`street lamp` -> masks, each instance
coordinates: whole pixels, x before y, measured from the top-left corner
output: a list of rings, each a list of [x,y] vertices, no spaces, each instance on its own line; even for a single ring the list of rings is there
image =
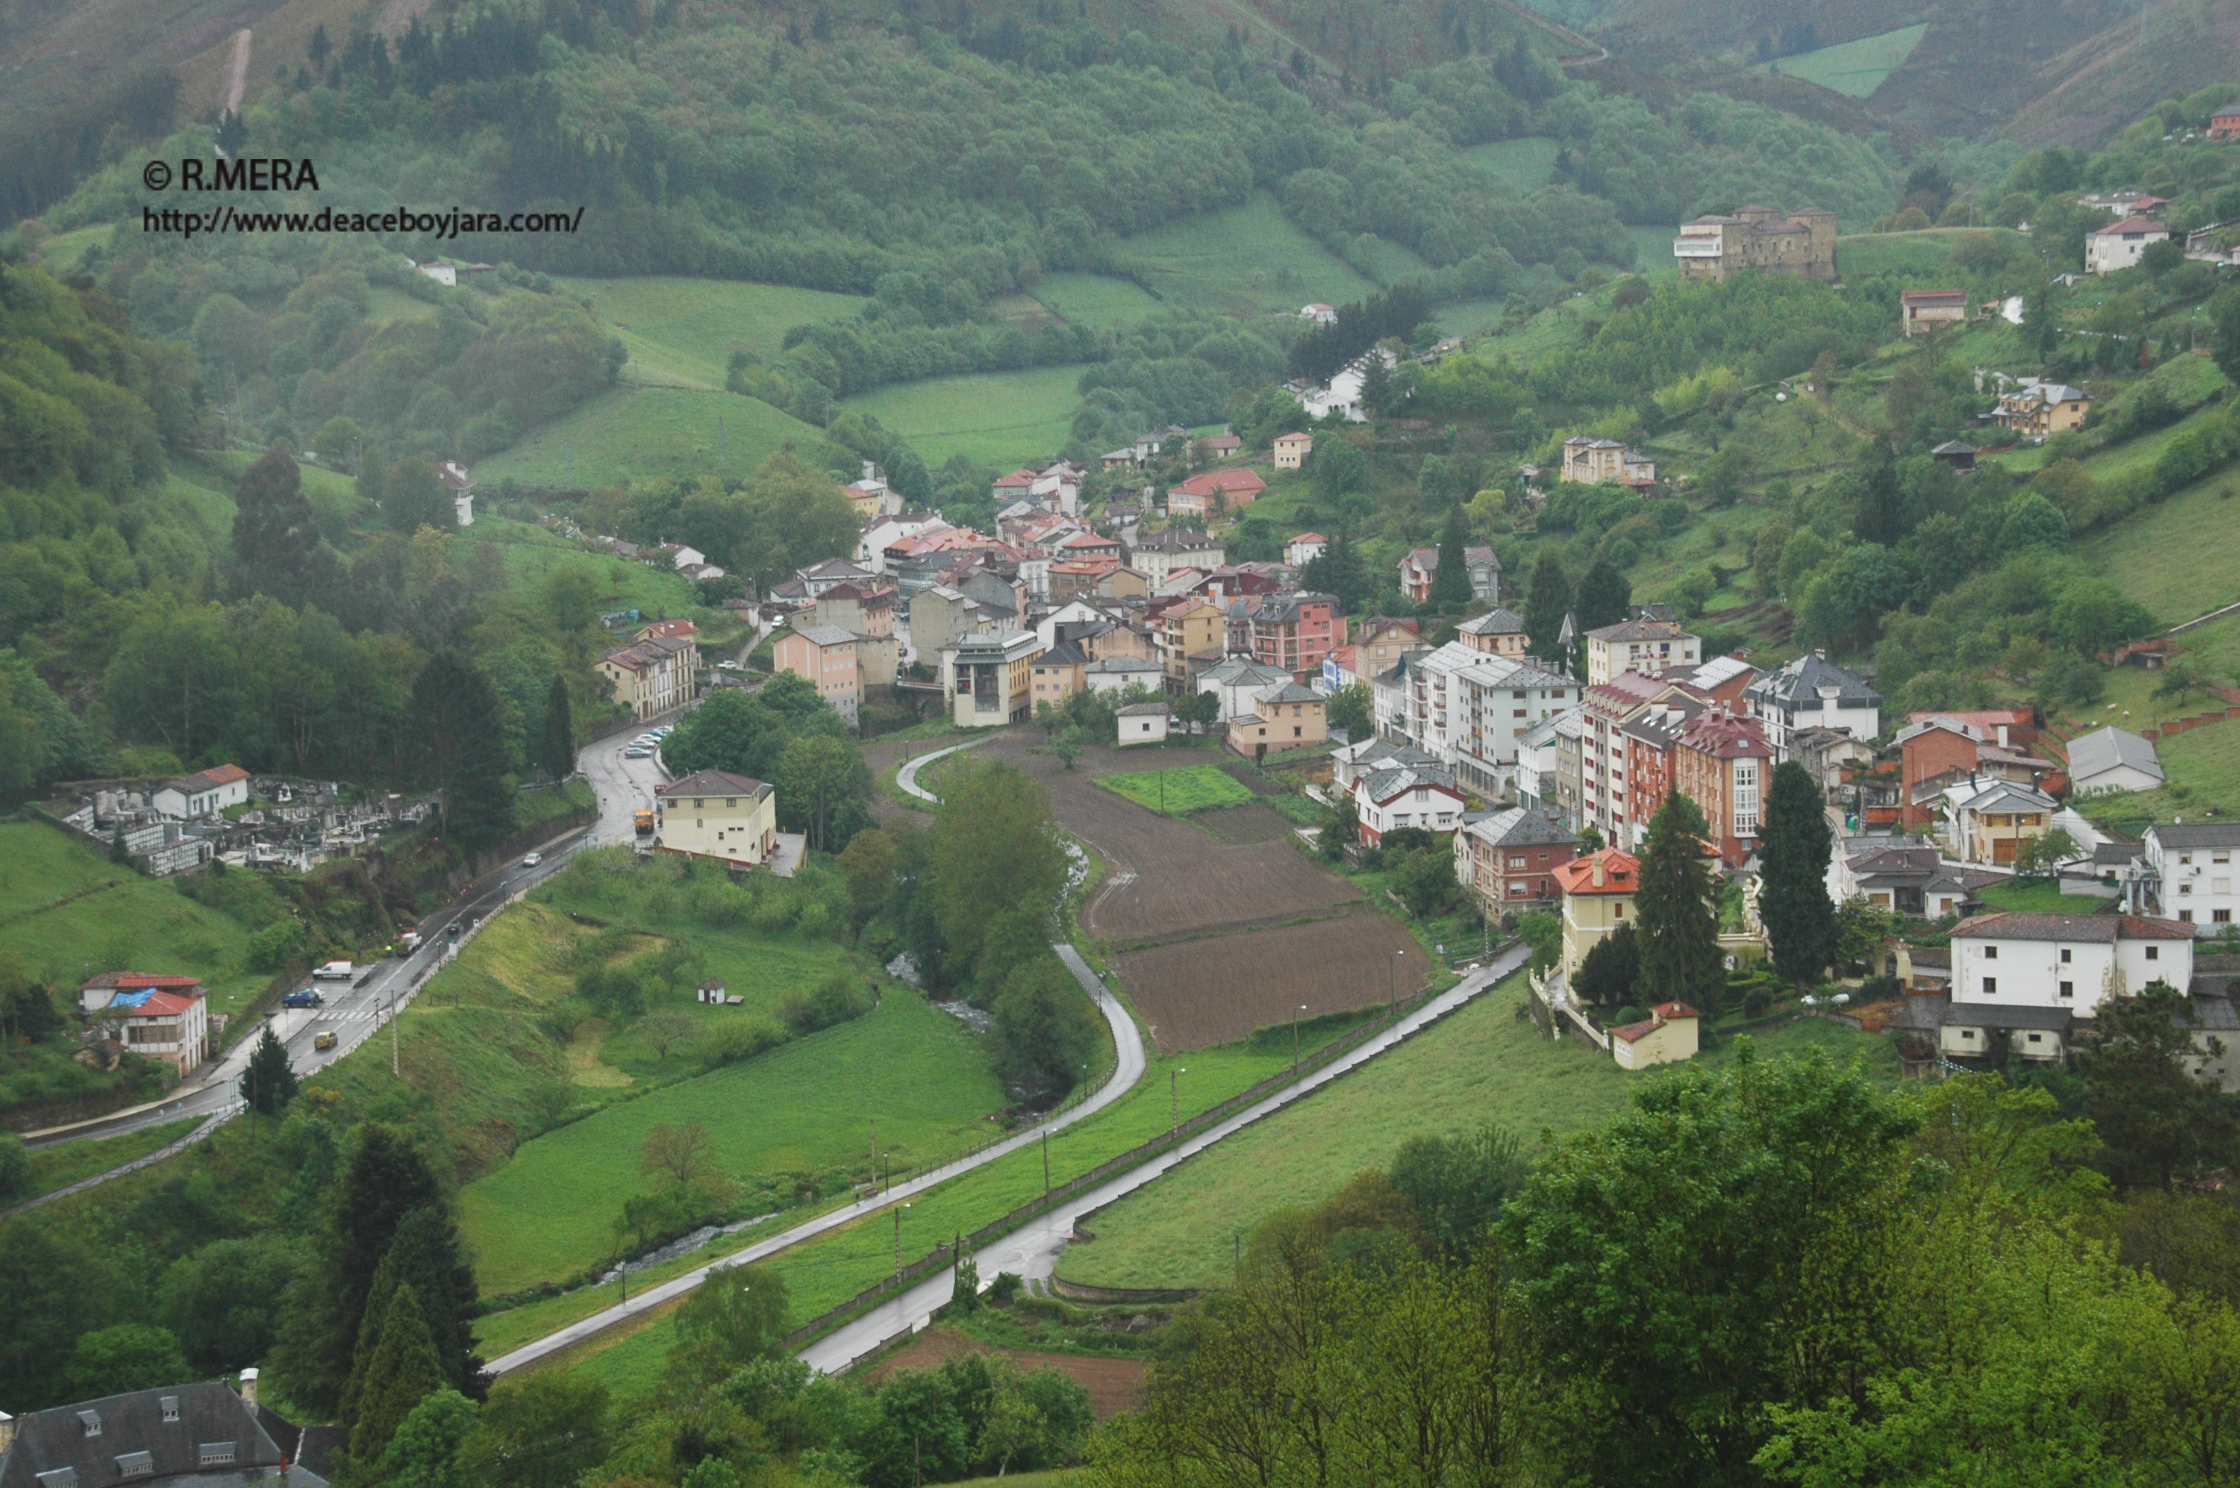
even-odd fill
[[[1187,1073],[1186,1067],[1170,1070],[1170,1112],[1171,1124],[1170,1135],[1179,1135],[1179,1109],[1178,1078],[1180,1073]]]
[[[1300,1004],[1294,1014],[1294,1073],[1295,1079],[1299,1072],[1300,1059],[1299,1036],[1299,1015],[1304,1013],[1307,1009],[1307,1005]]]
[[[1399,959],[1405,956],[1404,950],[1395,950],[1393,961],[1388,964],[1388,1015],[1396,1018],[1396,999],[1397,967]]]
[[[902,1211],[910,1207],[909,1203],[905,1202],[894,1206],[894,1219],[895,1237],[894,1241],[895,1271],[897,1282],[901,1281],[902,1267],[900,1232],[900,1223]]]

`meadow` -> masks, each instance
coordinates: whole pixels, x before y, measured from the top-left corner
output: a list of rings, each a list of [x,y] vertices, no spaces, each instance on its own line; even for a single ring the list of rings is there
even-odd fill
[[[1074,272],[1047,273],[1035,286],[1034,298],[1050,312],[1070,322],[1113,331],[1146,320],[1166,310],[1159,300],[1131,281],[1103,275]]]
[[[1050,1182],[1062,1183],[1166,1132],[1176,1103],[1183,1119],[1195,1115],[1290,1067],[1290,1049],[1249,1040],[1172,1057],[1153,1055],[1142,1081],[1114,1105],[1053,1135],[1048,1142]],[[879,1207],[861,1220],[789,1251],[767,1264],[786,1281],[795,1321],[807,1320],[847,1299],[892,1270],[895,1232],[892,1210]],[[1032,1200],[1044,1191],[1043,1149],[1038,1146],[1002,1158],[913,1199],[901,1223],[904,1258],[920,1256],[940,1240],[982,1225]],[[603,1334],[574,1351],[566,1363],[595,1374],[619,1392],[642,1388],[656,1379],[674,1333],[664,1318],[640,1329]],[[620,1287],[611,1283],[487,1316],[477,1322],[478,1344],[489,1357],[619,1301]],[[692,1269],[724,1253],[718,1246],[640,1273],[638,1286]],[[755,1242],[750,1231],[728,1242],[731,1250]]]
[[[589,301],[592,312],[621,338],[633,358],[624,378],[638,383],[720,390],[724,388],[731,353],[741,348],[766,357],[778,355],[784,333],[795,325],[851,317],[867,302],[859,296],[767,284],[671,276],[558,279],[554,281],[566,292]]]
[[[1963,229],[1928,229],[1912,232],[1858,234],[1839,236],[1836,247],[1837,271],[1847,277],[1863,277],[1883,273],[1930,274],[1949,269],[1952,250]]]
[[[689,582],[677,573],[609,554],[591,552],[572,540],[534,524],[490,515],[479,515],[472,526],[459,532],[457,542],[487,543],[497,548],[504,558],[509,599],[526,604],[537,604],[552,574],[564,570],[590,577],[593,600],[602,612],[635,608],[646,618],[671,618],[700,611],[699,603]]]
[[[1519,977],[1489,992],[1441,1023],[1328,1086],[1239,1132],[1084,1221],[1097,1239],[1067,1249],[1058,1266],[1064,1279],[1097,1286],[1225,1286],[1241,1239],[1277,1208],[1317,1205],[1362,1170],[1383,1167],[1411,1135],[1463,1132],[1488,1123],[1512,1132],[1532,1155],[1549,1139],[1599,1125],[1618,1109],[1641,1079],[1574,1041],[1549,1042],[1515,1012],[1524,990]],[[1801,1020],[1755,1036],[1761,1052],[1772,1056],[1823,1047],[1840,1060],[1857,1051],[1894,1078],[1894,1055],[1886,1042],[1822,1020]],[[1714,1064],[1732,1057],[1732,1041],[1699,1057]]]
[[[793,1203],[792,1179],[836,1166],[867,1165],[876,1122],[879,1150],[894,1153],[897,1167],[919,1168],[973,1144],[994,1130],[985,1119],[1005,1108],[1005,1097],[964,1024],[912,994],[900,991],[862,1018],[787,1043],[755,1059],[670,1085],[605,1109],[522,1145],[506,1165],[466,1186],[460,1194],[463,1226],[477,1253],[477,1277],[485,1293],[501,1293],[568,1276],[614,1253],[614,1223],[625,1199],[654,1187],[638,1170],[637,1154],[654,1126],[699,1122],[707,1128],[720,1168],[754,1188],[775,1185],[782,1205]]]
[[[1524,137],[1487,142],[1463,148],[1458,153],[1469,162],[1501,178],[1520,195],[1529,196],[1546,186],[1553,180],[1556,160],[1562,143],[1551,137]]]
[[[1052,456],[1071,436],[1071,421],[1081,401],[1076,387],[1083,368],[1075,364],[1012,371],[958,375],[887,386],[846,400],[843,406],[877,418],[882,425],[910,442],[928,466],[937,468],[958,453],[980,465],[1005,466]]]
[[[153,1153],[193,1131],[205,1118],[191,1117],[109,1137],[83,1139],[34,1151],[30,1155],[35,1194],[47,1193]]]
[[[1202,811],[1248,804],[1257,799],[1249,788],[1212,764],[1099,776],[1096,783],[1150,810],[1169,816],[1183,816]]]
[[[748,474],[788,443],[808,450],[823,444],[823,432],[758,400],[718,391],[686,388],[618,387],[598,394],[564,416],[535,429],[511,447],[475,465],[475,475],[483,485],[509,479],[525,484],[585,488],[645,478]]]
[[[1783,58],[1756,68],[1813,83],[1853,98],[1868,98],[1912,55],[1929,28],[1926,22]]]
[[[1323,302],[1336,305],[1363,299],[1378,287],[1321,246],[1284,216],[1270,192],[1256,192],[1241,206],[1191,217],[1121,240],[1116,251],[1160,300],[1178,308],[1209,310],[1245,318],[1267,312],[1295,312],[1302,303]]]
[[[2232,531],[2240,516],[2233,492],[2240,484],[2229,470],[2218,470],[2154,505],[2148,506],[2079,545],[2079,553],[2166,624],[2175,624],[2240,600],[2230,544],[2203,540],[2204,534]],[[2161,433],[2173,438],[2183,423]],[[2151,434],[2133,445],[2157,438]],[[2157,451],[2168,440],[2156,440]],[[2097,476],[2103,472],[2088,464]]]
[[[1976,896],[1994,909],[2013,912],[2091,914],[2101,908],[2107,901],[2091,896],[2063,894],[2058,882],[2029,882],[2006,881],[1987,887]]]
[[[240,1009],[267,982],[269,974],[244,970],[243,961],[250,932],[238,919],[185,897],[170,881],[147,878],[110,860],[93,841],[43,821],[19,819],[0,822],[0,953],[18,955],[34,977],[70,990],[98,971],[123,969],[197,975],[209,989],[213,1012],[228,1013]]]

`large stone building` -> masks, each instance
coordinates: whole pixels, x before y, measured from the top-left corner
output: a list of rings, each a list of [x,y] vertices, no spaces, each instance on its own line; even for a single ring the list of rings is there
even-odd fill
[[[1758,269],[1825,281],[1835,280],[1837,223],[1834,212],[1810,207],[1785,216],[1774,208],[1748,204],[1730,215],[1707,215],[1682,225],[1673,250],[1685,279],[1723,281],[1739,270]]]

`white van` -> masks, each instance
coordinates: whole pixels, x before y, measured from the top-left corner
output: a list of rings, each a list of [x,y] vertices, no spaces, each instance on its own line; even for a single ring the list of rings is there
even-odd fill
[[[349,961],[332,961],[321,965],[312,972],[314,979],[341,980],[350,980],[354,975],[354,964]]]

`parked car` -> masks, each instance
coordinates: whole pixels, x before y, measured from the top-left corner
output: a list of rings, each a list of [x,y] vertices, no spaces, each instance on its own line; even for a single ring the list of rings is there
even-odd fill
[[[334,1048],[337,1042],[337,1035],[332,1031],[323,1031],[316,1034],[314,1038],[314,1046],[316,1050],[322,1051]]]
[[[315,1008],[323,1005],[323,996],[316,990],[308,986],[288,993],[282,998],[282,1006],[289,1008]]]
[[[632,746],[624,751],[624,758],[629,759],[644,759],[651,758],[653,752],[650,748],[639,746]]]

